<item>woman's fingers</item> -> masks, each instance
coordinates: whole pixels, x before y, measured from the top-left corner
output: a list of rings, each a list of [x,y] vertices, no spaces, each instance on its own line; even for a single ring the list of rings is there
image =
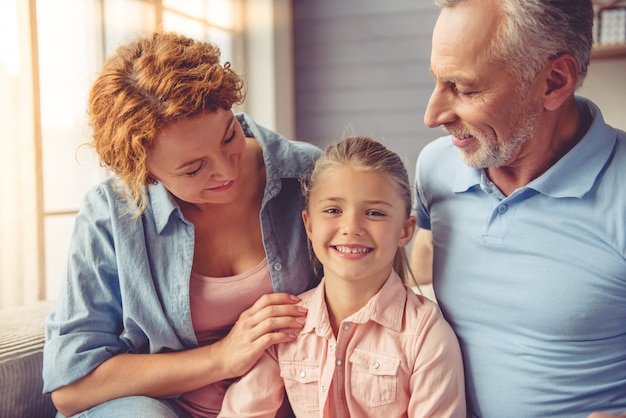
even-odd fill
[[[298,300],[290,295],[282,294],[263,295],[250,309],[241,314],[238,324],[253,331],[250,337],[253,340],[258,338],[267,333],[290,328],[301,328],[304,323],[307,311],[306,309],[295,304]]]
[[[251,308],[243,312],[227,336],[214,345],[214,349],[218,349],[232,372],[232,377],[237,377],[247,372],[256,362],[267,348],[275,344],[286,342],[293,340],[305,322],[307,310],[297,305],[298,298],[287,293],[263,295]]]

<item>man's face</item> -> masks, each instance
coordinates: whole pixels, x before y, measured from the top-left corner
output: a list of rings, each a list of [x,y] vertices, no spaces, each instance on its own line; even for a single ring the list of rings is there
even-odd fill
[[[478,168],[509,166],[518,158],[523,146],[536,132],[543,109],[531,87],[523,89],[515,78],[501,65],[489,57],[488,51],[500,18],[496,1],[478,1],[472,0],[451,8],[443,8],[433,32],[431,70],[436,83],[424,117],[425,124],[430,127],[442,126],[445,131],[452,135],[454,143],[466,164]]]

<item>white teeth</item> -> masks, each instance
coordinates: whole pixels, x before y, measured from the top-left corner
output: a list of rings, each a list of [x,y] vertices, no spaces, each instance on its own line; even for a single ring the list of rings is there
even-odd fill
[[[365,248],[361,247],[357,248],[353,248],[341,246],[335,246],[335,248],[338,252],[348,254],[357,254],[366,253],[372,250],[368,249],[370,248]]]
[[[228,181],[224,183],[223,186],[227,185],[229,182]]]

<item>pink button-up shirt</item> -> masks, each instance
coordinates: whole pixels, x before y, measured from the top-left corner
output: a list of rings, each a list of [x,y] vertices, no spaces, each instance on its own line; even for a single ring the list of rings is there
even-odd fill
[[[458,341],[435,303],[415,294],[403,284],[394,271],[381,289],[365,306],[342,322],[337,337],[333,335],[324,298],[324,283],[302,295],[300,304],[308,308],[306,323],[295,341],[270,347],[250,372],[228,388],[219,417],[273,417],[283,401],[284,390],[297,417],[370,417],[383,418],[402,417],[466,417],[463,368]]]

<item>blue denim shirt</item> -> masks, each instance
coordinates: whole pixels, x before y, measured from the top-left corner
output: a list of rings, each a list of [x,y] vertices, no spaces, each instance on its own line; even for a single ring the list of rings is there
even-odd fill
[[[47,318],[43,368],[44,392],[49,392],[83,377],[112,356],[122,353],[151,353],[176,351],[198,346],[190,314],[189,285],[194,249],[194,226],[184,216],[173,198],[161,184],[148,186],[149,207],[141,217],[133,218],[126,198],[117,193],[114,187],[115,178],[111,178],[88,192],[76,219],[65,276],[56,310]],[[306,235],[301,218],[304,201],[298,180],[311,170],[321,150],[310,144],[288,140],[271,131],[257,125],[246,114],[236,114],[246,136],[256,138],[262,147],[267,176],[266,186],[260,216],[263,239],[274,291],[298,294],[315,286],[320,280],[315,276],[309,257]]]

